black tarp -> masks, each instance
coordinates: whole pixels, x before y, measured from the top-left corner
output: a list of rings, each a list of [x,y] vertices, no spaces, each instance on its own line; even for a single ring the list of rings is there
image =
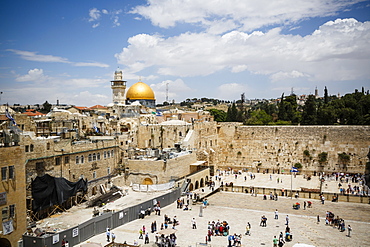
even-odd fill
[[[33,211],[35,212],[54,205],[60,205],[72,196],[74,196],[79,190],[86,192],[87,190],[87,180],[81,179],[76,182],[71,182],[64,178],[60,177],[56,178],[46,174],[43,176],[37,177],[33,180],[31,184],[32,188],[33,206]]]

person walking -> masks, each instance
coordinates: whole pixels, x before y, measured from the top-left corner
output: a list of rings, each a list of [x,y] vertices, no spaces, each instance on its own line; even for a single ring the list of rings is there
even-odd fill
[[[197,229],[196,225],[196,221],[194,217],[191,222],[192,224],[192,229]]]
[[[306,208],[306,201],[304,201],[304,211]]]
[[[289,216],[287,214],[286,219],[286,224],[284,225],[289,225]]]
[[[278,217],[278,210],[276,209],[275,211],[275,215],[274,219],[276,219],[277,221]]]
[[[111,234],[112,242],[114,242],[116,237],[114,233],[112,232]]]
[[[145,235],[145,239],[144,244],[149,244],[149,235],[147,232]]]
[[[320,220],[320,216],[318,214],[317,216],[317,224],[319,224]]]
[[[352,228],[349,224],[348,227],[348,235],[346,236],[351,237],[351,234]]]
[[[278,247],[278,238],[277,240],[276,236],[274,236],[273,241],[273,245],[274,247]]]
[[[110,229],[108,228],[107,227],[106,232],[107,242],[111,241],[110,240]]]

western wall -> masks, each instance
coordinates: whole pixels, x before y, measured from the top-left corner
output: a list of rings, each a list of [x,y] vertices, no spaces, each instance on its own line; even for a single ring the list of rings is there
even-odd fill
[[[316,172],[335,172],[364,173],[370,146],[370,126],[245,126],[235,123],[222,123],[217,126],[218,142],[216,154],[218,159],[215,168],[223,168],[232,167],[238,169],[245,168],[253,172],[289,172],[290,168],[298,162],[302,165],[301,171],[308,174]],[[341,162],[338,155],[344,152],[350,156],[350,161],[346,163]],[[318,155],[323,152],[327,152],[327,161],[320,163]]]

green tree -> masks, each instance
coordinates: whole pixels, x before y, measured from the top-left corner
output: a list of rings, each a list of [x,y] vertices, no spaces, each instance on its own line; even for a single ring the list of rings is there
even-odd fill
[[[43,103],[43,107],[41,111],[44,113],[46,113],[50,112],[50,111],[52,107],[53,106],[49,103],[47,102],[49,101],[45,101],[45,103]]]
[[[317,124],[317,108],[316,99],[314,95],[309,95],[307,100],[306,101],[304,106],[303,107],[302,119],[301,124],[306,125],[313,125]]]
[[[234,102],[228,109],[227,114],[226,121],[229,122],[235,122],[237,121],[238,111]]]
[[[214,120],[217,122],[224,122],[226,121],[227,113],[225,111],[216,109],[210,109],[209,111],[212,116],[214,116]]]
[[[257,110],[250,113],[250,118],[246,121],[246,125],[266,125],[272,122],[272,116],[268,115],[264,110]]]

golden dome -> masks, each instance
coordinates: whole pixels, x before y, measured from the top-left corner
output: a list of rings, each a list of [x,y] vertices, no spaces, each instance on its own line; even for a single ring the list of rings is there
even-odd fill
[[[143,99],[148,100],[155,100],[155,96],[153,91],[150,87],[150,86],[140,81],[136,83],[129,88],[126,94],[126,99],[131,100],[139,100]]]

